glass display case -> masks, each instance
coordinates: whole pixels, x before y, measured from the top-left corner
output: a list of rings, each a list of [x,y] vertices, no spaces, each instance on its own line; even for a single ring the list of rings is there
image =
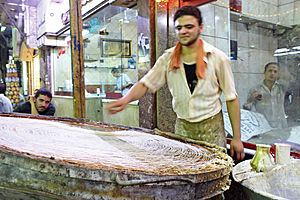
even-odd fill
[[[87,17],[83,21],[83,28],[82,32],[84,47],[84,70],[87,118],[98,121],[103,121],[103,101],[105,105],[105,99],[114,99],[122,97],[137,80],[138,76],[136,62],[138,45],[137,44],[138,39],[137,32],[137,10],[134,8],[128,8],[121,6],[117,6],[109,4],[109,5],[99,10]],[[59,108],[57,112],[57,116],[64,116],[73,117],[73,93],[71,59],[71,41],[69,30],[64,33],[65,37],[64,46],[56,47],[52,49],[53,70],[54,101]],[[135,103],[134,108],[134,112],[138,113],[138,107]],[[115,70],[119,73],[114,73]]]
[[[99,95],[106,98],[118,98],[123,95],[122,91],[128,82],[125,77],[132,83],[137,82],[137,70],[135,65],[135,61],[137,53],[137,10],[111,5],[91,16],[83,21],[84,51],[85,58],[84,62],[85,72],[85,81],[87,93],[91,95]],[[119,72],[115,74],[111,72],[115,70]]]
[[[242,139],[247,142],[254,143],[272,144],[277,142],[281,142],[291,144],[293,150],[300,151],[300,62],[300,38],[298,37],[300,33],[300,13],[296,11],[300,9],[300,5],[295,1],[283,2],[285,1],[271,2],[254,1],[250,3],[243,3],[238,10],[231,8],[230,16],[231,63],[241,106],[241,119]],[[229,123],[227,113],[225,111],[225,121],[228,126]],[[231,132],[230,127],[227,127],[226,131]]]

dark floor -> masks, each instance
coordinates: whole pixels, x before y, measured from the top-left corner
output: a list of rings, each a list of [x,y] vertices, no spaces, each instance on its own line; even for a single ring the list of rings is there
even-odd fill
[[[249,200],[249,199],[243,190],[242,186],[238,183],[234,181],[232,177],[231,178],[231,185],[229,189],[230,190],[225,191],[224,194],[225,200]]]
[[[231,184],[229,190],[225,191],[224,194],[225,200],[249,200],[249,198],[248,198],[243,190],[242,186],[238,183],[233,180],[232,176],[230,176],[231,182]],[[253,155],[247,154],[246,153],[244,161],[245,160],[252,159]],[[239,163],[237,162],[235,162],[235,165]],[[228,153],[230,153],[229,151]]]

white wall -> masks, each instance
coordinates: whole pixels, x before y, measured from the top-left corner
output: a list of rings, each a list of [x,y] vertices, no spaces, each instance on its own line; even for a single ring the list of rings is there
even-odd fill
[[[300,1],[298,0],[279,0],[279,21],[281,25],[286,25],[290,26],[300,24]]]
[[[199,7],[202,13],[204,28],[204,30],[202,34],[202,38],[206,41],[215,46],[223,51],[228,55],[229,55],[229,43],[230,45],[229,34],[230,27],[229,22],[229,9],[225,5],[216,3],[212,3],[214,4],[207,4]]]
[[[42,35],[46,32],[50,32],[55,33],[64,27],[64,26],[61,19],[61,15],[69,10],[69,0],[54,1],[52,0],[41,0],[37,6],[37,21],[38,33],[38,37]],[[92,0],[82,7],[82,15],[89,11],[91,9],[103,2],[105,0]]]

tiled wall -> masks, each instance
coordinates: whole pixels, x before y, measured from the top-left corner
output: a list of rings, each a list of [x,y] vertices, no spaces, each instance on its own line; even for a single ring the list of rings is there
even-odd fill
[[[242,0],[242,11],[243,15],[249,16],[249,17],[253,18],[272,23],[276,24],[278,21],[278,0]]]
[[[255,24],[250,25],[242,22],[235,22],[231,21],[230,34],[230,39],[238,42],[238,57],[237,61],[232,61],[232,66],[235,78],[236,86],[240,99],[241,105],[245,103],[249,89],[258,83],[262,81],[264,65],[269,62],[277,61],[277,58],[273,56],[274,52],[278,47],[278,40],[280,39],[275,33],[275,29],[280,28],[275,26],[273,30],[269,28],[265,28],[262,26]],[[300,1],[290,0],[264,0],[260,1],[256,0],[242,0],[242,15],[254,19],[256,19],[260,22],[267,22],[270,24],[277,24],[283,27],[292,26],[290,25],[300,24]]]
[[[228,8],[226,7],[222,4],[214,3],[216,4],[207,4],[199,7],[202,13],[204,28],[204,30],[202,34],[202,38],[206,41],[215,46],[223,51],[228,55],[229,55],[229,18]]]
[[[279,17],[279,21],[281,25],[286,25],[290,26],[300,24],[300,1],[298,0],[279,0],[279,13],[280,13]]]
[[[263,77],[264,65],[269,62],[277,60],[273,55],[275,49],[277,49],[277,38],[273,35],[273,31],[265,28],[255,26],[251,27],[247,26],[243,23],[231,22],[231,39],[237,41],[238,47],[238,57],[236,61],[234,60],[231,62],[236,84],[237,91],[239,95],[241,105],[245,103],[249,89],[256,85],[258,83],[262,81]]]

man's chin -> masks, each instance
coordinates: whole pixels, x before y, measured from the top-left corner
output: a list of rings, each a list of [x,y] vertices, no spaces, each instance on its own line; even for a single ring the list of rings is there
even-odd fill
[[[190,44],[191,42],[188,40],[182,40],[180,41],[181,45],[186,46]]]
[[[197,40],[184,40],[186,41],[183,40],[181,41],[180,42],[182,46],[187,46],[188,47],[194,44]]]
[[[38,109],[38,112],[43,112],[47,109]]]

